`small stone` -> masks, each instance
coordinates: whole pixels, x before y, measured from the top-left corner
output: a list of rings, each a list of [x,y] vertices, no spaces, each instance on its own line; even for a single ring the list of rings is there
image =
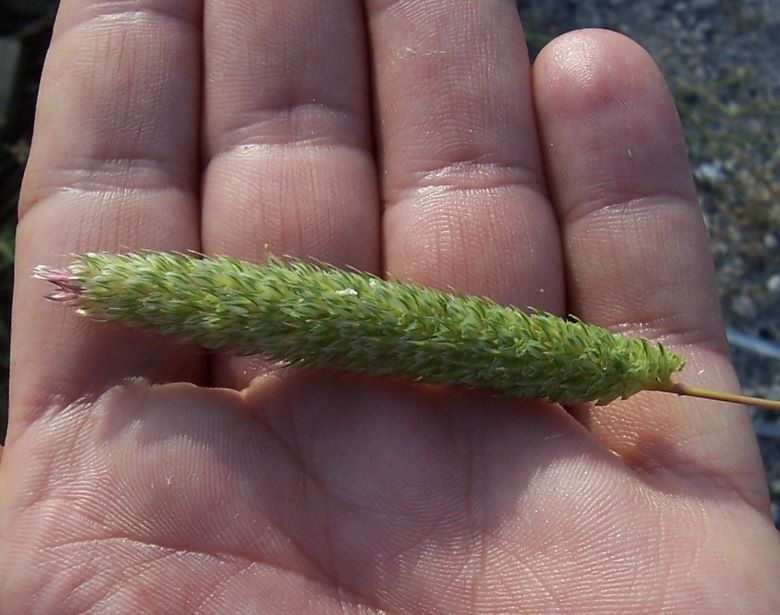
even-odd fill
[[[738,277],[744,275],[746,268],[745,260],[739,256],[734,256],[726,261],[723,265],[722,272],[732,277]]]
[[[766,283],[766,286],[769,292],[775,294],[780,294],[780,274],[774,274],[770,276]]]
[[[744,294],[735,296],[732,302],[732,307],[735,313],[747,319],[753,319],[757,317],[758,312],[755,303],[751,297]]]
[[[694,173],[695,177],[700,181],[706,182],[710,184],[716,184],[721,183],[727,179],[726,173],[721,165],[715,162],[709,161],[700,164],[696,169]]]
[[[774,233],[767,233],[764,237],[763,242],[765,247],[769,250],[773,250],[777,248],[780,244],[780,240],[778,240],[778,235]]]

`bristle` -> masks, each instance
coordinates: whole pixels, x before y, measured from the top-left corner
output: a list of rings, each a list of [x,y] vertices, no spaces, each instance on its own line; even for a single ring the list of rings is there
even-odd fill
[[[43,266],[38,266],[33,269],[33,277],[42,280],[47,281],[55,285],[57,289],[44,296],[48,299],[59,302],[70,302],[78,298],[80,289],[68,270],[64,269],[60,269]]]

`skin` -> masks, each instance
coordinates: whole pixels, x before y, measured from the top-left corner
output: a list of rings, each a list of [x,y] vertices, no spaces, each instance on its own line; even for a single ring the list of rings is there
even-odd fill
[[[780,542],[770,519],[762,469],[746,412],[737,406],[648,392],[605,407],[571,407],[314,371],[278,370],[257,360],[215,356],[156,336],[95,324],[41,298],[47,286],[29,275],[35,264],[64,265],[70,252],[146,248],[224,253],[261,262],[267,252],[308,257],[566,314],[620,331],[660,339],[689,360],[683,376],[688,384],[735,391],[739,388],[727,356],[707,240],[673,103],[651,58],[630,40],[609,31],[574,31],[552,42],[530,68],[514,3],[504,0],[206,1],[141,0],[104,2],[73,0],[62,3],[42,82],[36,131],[20,205],[12,349],[10,428],[0,467],[0,601],[4,613],[161,612],[214,613],[779,612]]]

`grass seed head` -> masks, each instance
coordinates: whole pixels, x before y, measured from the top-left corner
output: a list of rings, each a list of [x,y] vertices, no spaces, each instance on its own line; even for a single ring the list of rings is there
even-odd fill
[[[229,350],[239,354],[261,354],[291,365],[326,366],[344,371],[403,376],[430,383],[494,389],[509,395],[569,403],[592,401],[603,405],[619,397],[626,398],[644,389],[672,387],[670,376],[683,367],[684,360],[656,343],[625,337],[575,319],[567,320],[541,311],[523,312],[482,298],[386,281],[369,275],[290,260],[272,259],[263,267],[225,257],[200,259],[178,254],[141,252],[125,254],[82,254],[65,270],[37,267],[35,275],[57,286],[50,298],[70,304],[82,314],[101,321],[114,322],[173,335],[213,350]]]

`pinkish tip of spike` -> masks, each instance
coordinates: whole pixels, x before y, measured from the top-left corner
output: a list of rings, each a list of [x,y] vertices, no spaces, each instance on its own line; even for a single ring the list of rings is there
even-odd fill
[[[36,266],[33,271],[33,278],[44,280],[54,284],[57,288],[48,294],[46,298],[54,301],[63,302],[71,301],[77,299],[83,289],[76,282],[69,272],[65,269],[58,269],[45,266]]]

